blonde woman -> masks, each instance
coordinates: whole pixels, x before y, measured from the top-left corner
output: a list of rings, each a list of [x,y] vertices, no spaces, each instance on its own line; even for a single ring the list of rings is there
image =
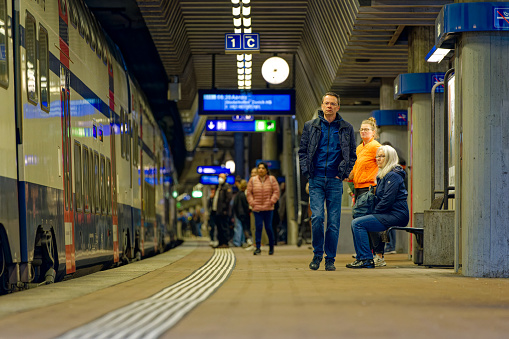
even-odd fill
[[[377,178],[377,189],[375,195],[375,208],[372,214],[357,218],[352,221],[352,231],[356,253],[356,260],[352,263],[345,266],[349,268],[374,268],[375,266],[369,244],[368,232],[382,232],[392,226],[406,226],[409,220],[409,212],[407,202],[407,192],[404,181],[406,174],[402,167],[398,163],[398,157],[396,151],[390,146],[385,145],[378,148],[376,156],[377,164],[379,168]]]

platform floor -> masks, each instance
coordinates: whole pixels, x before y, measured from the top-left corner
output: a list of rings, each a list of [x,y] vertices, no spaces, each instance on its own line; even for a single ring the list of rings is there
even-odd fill
[[[307,268],[313,252],[307,247],[277,246],[275,256],[267,256],[268,248],[264,248],[261,256],[253,256],[252,252],[239,248],[232,248],[235,259],[235,267],[226,281],[208,298],[192,310],[164,334],[160,338],[434,338],[509,338],[509,279],[468,278],[454,273],[453,269],[438,269],[415,266],[404,254],[386,255],[387,266],[382,268],[354,270],[345,268],[345,264],[353,260],[350,255],[338,255],[335,272],[324,271],[323,266],[316,272]],[[87,323],[106,313],[148,297],[185,278],[207,263],[215,251],[204,241],[192,240],[164,254],[125,266],[76,279],[0,297],[0,338],[55,338],[74,328]]]

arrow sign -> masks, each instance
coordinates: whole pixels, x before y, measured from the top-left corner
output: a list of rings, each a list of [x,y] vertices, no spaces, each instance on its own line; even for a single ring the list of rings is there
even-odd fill
[[[210,130],[214,130],[215,129],[215,125],[211,120],[210,122],[207,126],[209,131]]]

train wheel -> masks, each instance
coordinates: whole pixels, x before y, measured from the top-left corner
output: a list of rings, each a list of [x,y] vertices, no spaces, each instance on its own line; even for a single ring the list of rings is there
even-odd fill
[[[54,245],[52,231],[44,231],[40,228],[36,236],[33,265],[36,270],[35,279],[35,283],[46,284],[50,284],[54,282],[56,276],[55,263],[57,255],[56,249]]]

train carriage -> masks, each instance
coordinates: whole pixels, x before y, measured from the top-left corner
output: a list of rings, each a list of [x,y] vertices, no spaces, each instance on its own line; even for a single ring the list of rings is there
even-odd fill
[[[1,288],[3,292],[45,282],[52,282],[83,268],[107,266],[156,253],[164,247],[165,241],[177,240],[170,234],[174,221],[164,207],[171,205],[170,185],[165,185],[161,175],[161,163],[171,163],[171,153],[134,78],[128,73],[119,50],[105,35],[97,22],[81,0],[19,1],[19,11],[13,12],[8,1],[0,0],[0,95],[4,103],[1,117],[2,141],[1,154],[5,160],[0,167],[0,222]]]

